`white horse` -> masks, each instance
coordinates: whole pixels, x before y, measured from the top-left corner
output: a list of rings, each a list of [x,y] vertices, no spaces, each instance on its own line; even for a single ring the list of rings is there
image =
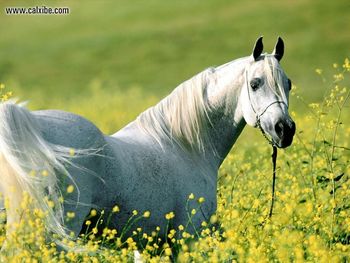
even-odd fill
[[[259,128],[268,135],[276,146],[282,148],[289,146],[292,142],[295,131],[295,125],[288,113],[288,98],[291,83],[279,64],[284,52],[284,43],[279,37],[272,55],[263,53],[262,36],[256,42],[251,56],[238,59],[218,67],[205,70],[177,87],[172,93],[156,105],[141,113],[138,118],[116,133],[110,136],[104,134],[91,122],[77,115],[61,111],[51,110],[29,112],[24,107],[13,102],[1,103],[0,110],[0,183],[2,192],[9,201],[7,216],[8,232],[12,223],[20,221],[21,208],[20,203],[25,191],[33,198],[35,206],[49,213],[45,223],[48,231],[67,237],[67,231],[72,231],[78,236],[92,208],[105,211],[103,215],[108,216],[116,204],[120,207],[120,213],[114,213],[110,225],[120,231],[131,216],[134,209],[142,213],[150,210],[150,217],[141,219],[130,231],[140,226],[146,232],[152,232],[157,226],[161,227],[161,235],[165,235],[166,213],[172,212],[176,215],[172,220],[173,227],[188,223],[186,201],[191,193],[206,200],[202,206],[201,212],[196,215],[188,232],[200,227],[202,221],[207,221],[216,210],[217,202],[217,174],[220,166],[246,124]],[[75,218],[68,222],[64,221],[64,216],[67,211],[75,213]],[[66,190],[69,185],[75,185],[75,191],[68,194]],[[61,194],[65,201],[60,203]],[[46,200],[50,200],[53,207]]]

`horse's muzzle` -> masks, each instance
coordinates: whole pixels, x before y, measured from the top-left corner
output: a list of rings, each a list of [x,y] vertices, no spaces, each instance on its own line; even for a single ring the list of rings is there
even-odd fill
[[[285,120],[279,120],[275,125],[275,132],[278,138],[277,141],[275,141],[277,147],[281,148],[285,148],[291,145],[293,140],[293,137],[295,133],[296,127],[295,122],[291,120],[283,121]]]

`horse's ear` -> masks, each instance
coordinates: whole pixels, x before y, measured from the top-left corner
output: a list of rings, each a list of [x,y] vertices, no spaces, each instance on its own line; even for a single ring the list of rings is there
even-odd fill
[[[254,46],[252,55],[255,61],[256,61],[261,54],[263,50],[263,44],[262,40],[263,38],[262,36],[260,37],[256,40],[256,42]]]
[[[277,60],[280,61],[282,58],[284,54],[284,43],[281,37],[278,37],[278,39],[273,52],[272,51],[272,55],[274,55]]]

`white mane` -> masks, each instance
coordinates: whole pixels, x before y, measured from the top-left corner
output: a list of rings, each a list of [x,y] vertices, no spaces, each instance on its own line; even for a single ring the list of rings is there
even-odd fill
[[[176,143],[185,149],[192,149],[204,151],[205,146],[211,148],[211,142],[208,132],[208,125],[210,125],[210,120],[208,114],[211,110],[206,100],[206,89],[210,81],[214,76],[215,69],[209,68],[181,84],[169,95],[157,104],[139,115],[136,122],[141,129],[156,140],[161,146],[165,138]],[[263,69],[267,79],[268,85],[276,94],[287,103],[287,100],[283,86],[284,73],[278,62],[273,55],[264,54],[264,67]],[[228,96],[230,100],[236,99]],[[234,60],[226,65],[234,63]],[[232,90],[227,90],[227,92],[232,92]]]
[[[209,139],[203,126],[209,122],[208,111],[210,110],[205,98],[206,88],[214,69],[210,68],[200,73],[179,85],[173,92],[153,107],[140,114],[137,119],[137,123],[141,129],[154,138],[162,145],[163,138],[167,138],[175,142],[185,149],[195,149],[203,151],[205,143],[209,143]]]

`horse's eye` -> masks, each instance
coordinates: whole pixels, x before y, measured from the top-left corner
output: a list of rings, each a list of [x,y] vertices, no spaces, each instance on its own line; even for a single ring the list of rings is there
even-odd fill
[[[289,78],[288,80],[288,89],[291,90],[292,86],[291,80]]]
[[[254,91],[258,89],[261,85],[262,84],[262,80],[259,78],[256,78],[252,79],[250,83],[251,87]]]

